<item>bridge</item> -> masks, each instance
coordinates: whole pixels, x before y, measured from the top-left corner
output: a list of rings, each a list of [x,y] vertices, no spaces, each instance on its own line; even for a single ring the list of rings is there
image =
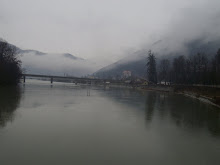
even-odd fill
[[[112,80],[104,79],[83,78],[68,76],[61,76],[47,75],[31,74],[22,74],[23,81],[25,84],[26,78],[27,77],[43,78],[46,78],[50,79],[51,84],[53,83],[54,79],[61,80],[59,79],[67,80],[71,80],[77,84],[78,83],[86,82],[86,83],[90,82],[89,83],[93,82],[98,83],[104,83],[108,82],[121,83],[121,81]]]

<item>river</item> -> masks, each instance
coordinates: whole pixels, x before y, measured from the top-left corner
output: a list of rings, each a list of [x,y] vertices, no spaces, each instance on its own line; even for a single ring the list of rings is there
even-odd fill
[[[140,91],[132,89],[127,89],[97,86],[85,86],[63,83],[55,83],[51,86],[49,82],[27,80],[26,84],[21,84],[18,88],[0,87],[0,165],[32,165],[36,164],[41,165],[85,165],[147,165],[220,165],[220,110],[211,105],[206,104],[197,100],[174,94],[150,91]]]

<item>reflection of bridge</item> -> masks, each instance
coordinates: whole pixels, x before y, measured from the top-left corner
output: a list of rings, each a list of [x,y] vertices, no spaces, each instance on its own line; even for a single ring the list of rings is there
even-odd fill
[[[85,78],[74,77],[62,76],[58,76],[48,75],[44,75],[28,74],[22,74],[23,80],[24,84],[25,83],[26,77],[44,78],[49,78],[51,83],[53,83],[54,79],[59,80],[72,80],[72,82],[77,83],[103,83],[109,82],[114,83],[119,83],[119,81],[109,80],[105,79],[101,79]]]

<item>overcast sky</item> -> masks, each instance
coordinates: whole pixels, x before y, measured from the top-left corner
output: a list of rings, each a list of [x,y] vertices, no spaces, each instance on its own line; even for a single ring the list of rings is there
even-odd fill
[[[158,40],[168,37],[172,40],[170,36],[177,36],[178,40],[185,40],[202,35],[215,36],[219,33],[220,17],[219,13],[220,9],[220,0],[0,0],[0,37],[17,46],[24,49],[33,49],[45,52],[63,53],[68,52],[72,54],[86,59],[95,58],[99,58],[104,62],[108,61],[110,63],[115,61],[126,55],[126,52],[137,50]],[[170,42],[173,44],[177,42]]]

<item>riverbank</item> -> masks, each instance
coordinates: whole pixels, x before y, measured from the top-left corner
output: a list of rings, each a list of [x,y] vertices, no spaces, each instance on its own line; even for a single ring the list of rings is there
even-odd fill
[[[150,90],[166,92],[175,92],[173,93],[184,95],[184,96],[193,98],[212,105],[217,107],[220,108],[220,88],[214,87],[202,86],[198,86],[180,85],[149,85],[141,88],[145,90]]]

